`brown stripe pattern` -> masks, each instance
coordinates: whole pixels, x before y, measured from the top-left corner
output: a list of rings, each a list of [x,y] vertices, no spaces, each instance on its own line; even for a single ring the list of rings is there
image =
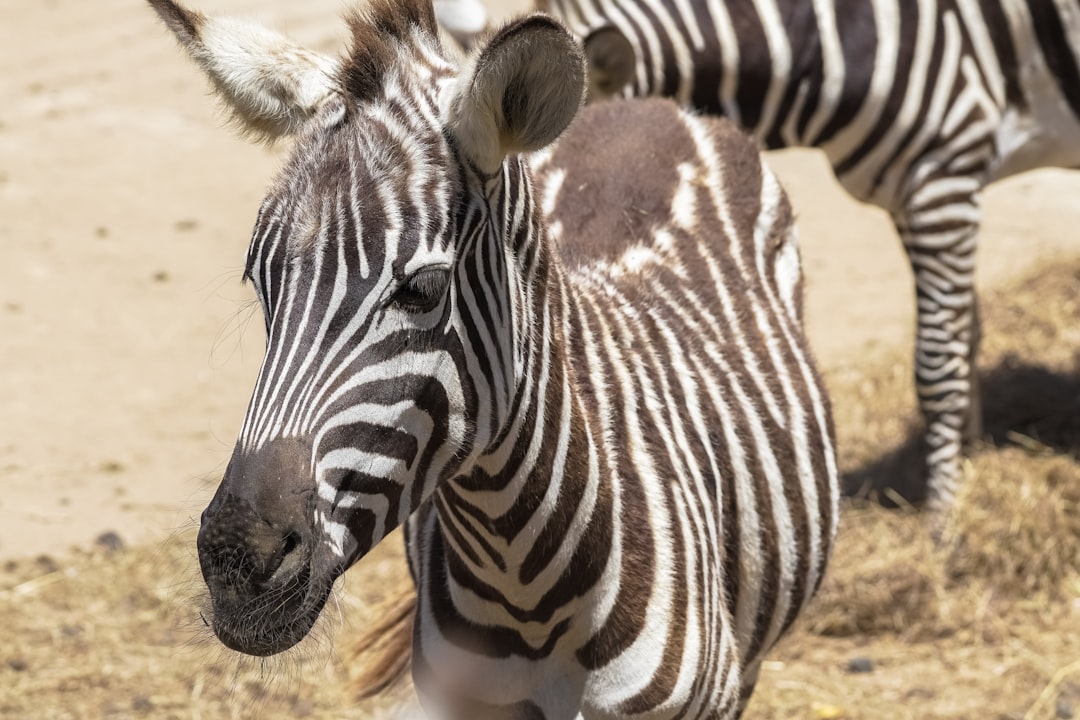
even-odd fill
[[[803,335],[798,241],[786,196],[751,141],[726,120],[694,117],[663,100],[590,106],[555,144],[529,156],[510,152],[494,171],[482,169],[475,143],[512,136],[519,108],[527,108],[528,133],[542,135],[569,73],[547,72],[560,63],[583,74],[581,57],[567,30],[537,15],[505,26],[459,70],[444,59],[426,0],[373,0],[350,19],[354,44],[325,100],[315,108],[259,212],[245,269],[267,318],[266,354],[226,477],[203,518],[199,553],[214,601],[214,630],[233,647],[266,655],[288,647],[306,632],[334,579],[402,523],[417,592],[412,673],[427,713],[439,718],[733,718],[745,706],[763,657],[806,605],[822,579],[837,523],[837,472],[829,404]],[[465,128],[456,111],[502,80],[487,120]],[[287,585],[289,606],[274,604]]]
[[[730,116],[766,147],[815,146],[825,151],[841,183],[854,196],[890,211],[913,268],[917,295],[916,386],[925,421],[926,487],[930,509],[946,511],[960,482],[962,443],[980,438],[981,424],[974,364],[979,331],[973,282],[982,187],[998,178],[1041,166],[1080,167],[1080,13],[1072,0],[547,0],[542,4],[588,43],[617,28],[633,50],[627,95],[665,95],[703,111]]]

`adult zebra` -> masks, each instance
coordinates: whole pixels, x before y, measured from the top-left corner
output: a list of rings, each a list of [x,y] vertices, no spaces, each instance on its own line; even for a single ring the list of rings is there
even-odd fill
[[[1041,166],[1080,167],[1080,11],[1074,2],[1056,0],[539,0],[539,5],[564,21],[584,42],[590,66],[590,96],[665,95],[701,110],[731,117],[766,147],[814,146],[824,150],[841,184],[855,197],[890,212],[914,271],[917,308],[915,376],[920,406],[926,425],[924,441],[927,508],[947,511],[961,478],[963,444],[981,437],[981,414],[974,362],[979,336],[974,277],[981,190],[988,182]],[[440,18],[447,25],[474,6],[473,0],[439,0]],[[471,16],[460,27],[476,27]]]
[[[561,134],[579,109],[584,85],[584,58],[569,32],[548,16],[529,16],[503,27],[459,71],[442,56],[430,0],[374,0],[351,16],[352,49],[341,62],[315,55],[260,27],[203,17],[168,0],[149,0],[247,127],[270,137],[297,133],[296,147],[259,211],[245,269],[265,310],[267,352],[232,459],[202,519],[197,548],[213,605],[212,630],[229,647],[259,656],[283,651],[309,632],[336,578],[402,522],[417,591],[413,675],[425,707],[442,718],[733,718],[749,696],[763,655],[793,621],[822,579],[836,525],[837,475],[828,402],[802,337],[799,264],[791,211],[778,184],[745,136],[721,120],[689,117],[665,101],[593,110],[536,163],[546,168],[543,190],[534,189],[522,151],[540,150]],[[648,165],[649,184],[624,180]],[[540,203],[558,220],[548,227]]]

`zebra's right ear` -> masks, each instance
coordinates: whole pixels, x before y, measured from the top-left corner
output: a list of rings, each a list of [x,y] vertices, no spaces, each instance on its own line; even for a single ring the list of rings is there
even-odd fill
[[[173,0],[149,0],[150,4],[189,54],[210,78],[217,92],[245,132],[269,140],[297,132],[338,89],[336,83],[337,61],[301,47],[279,34],[257,24],[226,18],[212,18],[185,8]]]
[[[582,103],[585,77],[584,58],[578,43],[560,23],[545,15],[535,14],[511,22],[496,32],[471,59],[449,101],[447,114],[449,126],[466,156],[484,173],[495,173],[507,155],[537,150],[553,142],[571,122]]]
[[[618,96],[632,80],[635,72],[636,56],[633,46],[622,31],[615,27],[609,25],[590,32],[584,41],[585,55],[587,60],[589,89],[588,98],[590,102]]]

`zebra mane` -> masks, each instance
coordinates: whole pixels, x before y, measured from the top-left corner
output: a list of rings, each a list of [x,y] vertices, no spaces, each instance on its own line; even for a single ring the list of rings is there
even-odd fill
[[[440,46],[437,25],[431,0],[372,0],[348,11],[345,18],[351,32],[351,44],[341,70],[341,82],[345,89],[354,99],[363,100],[373,97],[379,92],[385,72],[397,59],[402,44],[408,44],[418,32],[436,46]]]

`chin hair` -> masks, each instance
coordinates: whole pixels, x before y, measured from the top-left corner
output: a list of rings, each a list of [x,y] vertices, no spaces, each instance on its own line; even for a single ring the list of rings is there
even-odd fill
[[[174,634],[180,640],[176,651],[193,670],[193,695],[217,688],[220,695],[252,715],[268,700],[296,697],[305,677],[309,678],[334,661],[334,637],[342,625],[340,582],[335,582],[321,611],[307,634],[288,650],[266,656],[254,656],[233,650],[224,645],[213,630],[215,617],[210,592],[201,574],[195,542],[199,522],[191,520],[173,532],[163,544],[175,545],[168,555],[181,558],[162,590],[167,596]]]

